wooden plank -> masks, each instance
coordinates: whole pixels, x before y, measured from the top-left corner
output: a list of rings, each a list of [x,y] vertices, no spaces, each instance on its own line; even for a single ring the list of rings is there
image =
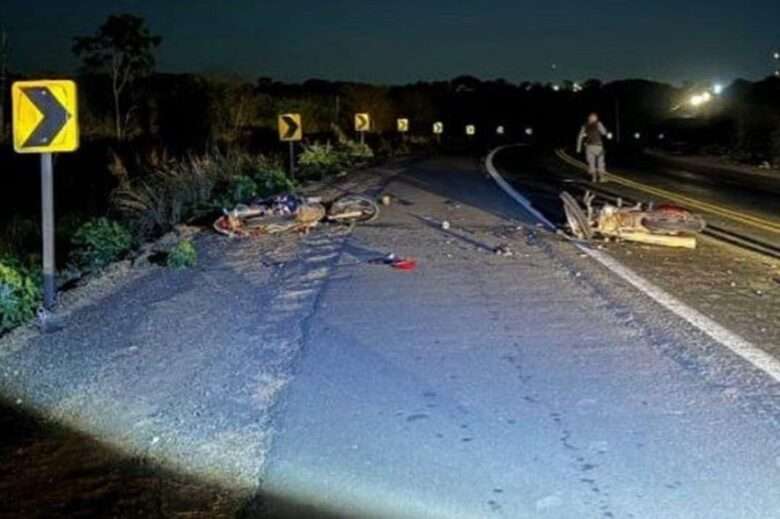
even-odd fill
[[[613,235],[613,237],[628,241],[676,248],[695,249],[697,245],[696,238],[691,236],[678,236],[660,235],[641,232],[624,233]]]

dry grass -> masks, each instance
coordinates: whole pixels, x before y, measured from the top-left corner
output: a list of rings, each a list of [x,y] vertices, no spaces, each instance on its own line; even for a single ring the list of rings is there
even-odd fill
[[[139,236],[145,238],[167,232],[177,225],[215,210],[214,200],[224,193],[234,179],[244,176],[255,178],[262,177],[266,172],[277,171],[275,164],[264,157],[237,153],[226,155],[191,156],[184,159],[172,159],[165,157],[152,157],[144,161],[138,174],[131,175],[122,161],[116,155],[110,168],[120,185],[112,194],[112,206],[124,218],[130,222]]]

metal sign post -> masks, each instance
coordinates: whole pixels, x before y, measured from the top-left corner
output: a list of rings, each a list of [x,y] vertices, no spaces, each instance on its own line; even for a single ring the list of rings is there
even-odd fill
[[[291,179],[295,179],[296,168],[295,153],[295,144],[292,140],[289,143],[289,166]]]
[[[74,82],[65,80],[17,81],[12,86],[12,113],[14,148],[17,153],[24,154],[30,153],[40,154],[41,178],[42,249],[43,255],[42,277],[43,285],[43,305],[46,310],[52,310],[56,303],[56,266],[55,245],[53,153],[61,153],[77,151],[79,144],[79,133],[77,103],[77,90]]]
[[[433,132],[435,136],[438,145],[442,144],[441,143],[441,137],[444,131],[444,125],[442,122],[438,121],[434,123],[433,128]]]
[[[55,278],[56,272],[54,210],[53,165],[52,154],[44,152],[41,156],[41,190],[43,269],[43,298],[44,306],[48,311],[54,307],[56,300],[56,287]]]
[[[360,134],[360,141],[361,145],[365,145],[365,133],[371,130],[371,119],[370,114],[366,113],[356,113],[355,116],[355,131]]]
[[[301,141],[303,137],[303,128],[301,115],[296,113],[284,114],[278,116],[278,125],[279,139],[283,142],[288,142],[289,146],[289,170],[291,178],[294,179],[296,167],[295,160],[295,142]]]

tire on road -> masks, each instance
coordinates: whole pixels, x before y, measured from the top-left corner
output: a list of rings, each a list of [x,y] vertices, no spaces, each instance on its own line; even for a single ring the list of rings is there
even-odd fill
[[[590,241],[593,237],[593,231],[586,215],[574,197],[567,192],[563,192],[560,196],[563,203],[567,221],[572,232],[577,238]]]

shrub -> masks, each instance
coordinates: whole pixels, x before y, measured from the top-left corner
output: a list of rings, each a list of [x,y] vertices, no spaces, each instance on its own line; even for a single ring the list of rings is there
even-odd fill
[[[135,178],[126,177],[112,194],[112,205],[118,212],[132,223],[133,230],[143,239],[163,234],[187,219],[212,209],[210,202],[216,187],[222,178],[228,178],[229,172],[224,170],[218,160],[206,158],[191,158],[180,161],[170,159],[142,166],[143,171]]]
[[[258,190],[258,196],[267,197],[286,192],[292,192],[297,189],[297,185],[295,181],[289,177],[285,170],[278,166],[273,166],[258,172],[261,174],[256,179]]]
[[[40,276],[33,273],[16,262],[8,259],[0,259],[0,333],[6,332],[34,318],[41,299]]]
[[[73,249],[71,253],[73,259],[78,266],[92,270],[102,268],[124,256],[132,247],[132,235],[125,227],[118,223],[104,218],[98,218],[83,224],[75,233],[72,242]]]
[[[374,152],[368,144],[353,141],[349,140],[344,143],[345,152],[350,159],[360,161],[369,160],[374,158]]]
[[[193,267],[197,264],[197,252],[192,241],[190,240],[181,240],[170,251],[167,258],[167,266],[176,269],[185,269]]]
[[[169,159],[145,164],[136,178],[126,174],[119,176],[120,186],[112,193],[112,202],[115,209],[132,223],[133,228],[142,240],[169,232],[176,225],[213,212],[215,208],[231,207],[254,196],[266,197],[282,191],[292,191],[295,185],[286,175],[279,163],[264,156],[236,153],[227,155],[217,154],[180,160]]]
[[[299,157],[298,161],[302,168],[304,176],[310,176],[317,175],[321,178],[329,175],[338,173],[342,171],[345,164],[345,156],[329,144],[323,144],[315,143],[313,144],[304,145],[304,150]]]
[[[214,207],[219,208],[229,208],[234,206],[239,203],[244,202],[258,195],[258,186],[254,179],[248,176],[241,175],[228,180],[224,189],[223,187],[224,192],[216,197],[213,202]]]

